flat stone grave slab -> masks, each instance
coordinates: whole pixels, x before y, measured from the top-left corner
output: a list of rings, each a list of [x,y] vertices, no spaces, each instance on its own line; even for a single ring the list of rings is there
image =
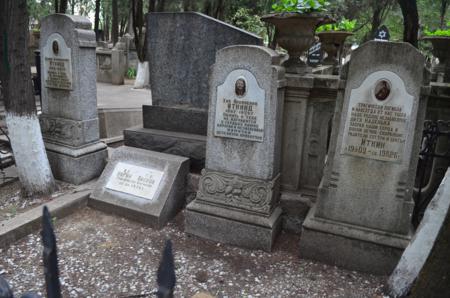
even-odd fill
[[[183,206],[186,180],[189,169],[189,159],[183,157],[151,151],[131,147],[123,146],[114,151],[110,160],[90,197],[89,205],[106,212],[117,214],[143,223],[158,228],[162,228],[172,219]]]

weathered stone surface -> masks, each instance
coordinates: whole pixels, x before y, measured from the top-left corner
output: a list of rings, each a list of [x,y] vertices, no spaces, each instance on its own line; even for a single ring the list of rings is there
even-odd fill
[[[412,297],[423,297],[430,293],[434,293],[442,297],[448,297],[450,294],[450,289],[448,286],[450,259],[449,255],[450,243],[450,169],[447,173],[442,182],[436,194],[430,203],[420,224],[413,239],[405,250],[400,260],[388,281],[389,293],[394,297],[404,297],[412,290]]]
[[[91,180],[99,176],[106,164],[108,156],[108,154],[103,143],[98,143],[81,148],[83,149],[73,150],[72,148],[54,144],[47,142],[45,145],[48,157],[52,170],[54,176],[63,181],[67,181],[73,184],[78,185]]]
[[[319,190],[316,208],[310,211],[303,227],[304,231],[300,245],[303,256],[321,260],[360,270],[366,268],[368,272],[373,268],[374,273],[387,273],[395,266],[396,260],[410,238],[411,215],[413,206],[412,193],[427,99],[429,90],[423,56],[409,44],[385,42],[368,42],[354,52],[348,66],[343,72],[341,79],[346,82],[345,89],[340,89],[336,106],[328,159],[323,180]],[[373,259],[374,267],[367,266],[363,258],[345,259],[340,255],[351,254],[352,249],[356,255],[361,253],[357,243],[361,243],[361,248],[371,242],[386,250]],[[322,241],[326,244],[331,237],[336,240],[335,249],[332,253],[326,245],[312,246],[311,242],[318,244]],[[374,255],[381,251],[374,247]],[[375,262],[381,265],[376,267]]]
[[[262,45],[262,39],[257,36],[207,16],[200,13],[190,12],[182,13],[147,13],[147,56],[149,60],[150,77],[153,105],[172,106],[185,105],[189,107],[208,109],[208,77],[210,66],[214,64],[216,51],[231,45],[243,44]]]
[[[280,56],[275,52],[267,48],[255,46],[232,46],[219,51],[211,74],[210,91],[211,102],[209,108],[206,165],[200,178],[196,199],[188,205],[185,215],[186,221],[186,232],[213,240],[251,248],[271,250],[275,238],[281,227],[281,209],[278,205],[279,197],[282,111],[284,90],[284,68],[280,66]]]
[[[106,212],[118,214],[157,228],[162,228],[171,220],[184,205],[184,198],[186,186],[186,180],[189,169],[189,160],[183,157],[156,152],[123,146],[114,151],[109,162],[97,183],[97,185],[90,197],[89,205]],[[142,168],[143,174],[146,170],[161,173],[162,177],[160,182],[157,181],[156,176],[144,176],[135,181],[132,177],[128,180],[113,175],[115,168],[119,166],[130,167],[130,175],[136,175],[136,170],[131,170],[135,167]],[[148,189],[142,186],[150,178],[154,179],[153,186],[149,186],[155,193],[151,196],[147,193],[140,195],[134,192],[130,193],[130,188],[134,188],[138,190],[141,188]],[[117,187],[111,186],[113,179],[121,179],[123,186],[122,191],[116,191]]]
[[[96,51],[96,62],[97,68],[96,66],[97,74],[97,81],[100,82],[108,83],[112,83],[112,51],[109,49],[102,48],[98,48]]]
[[[143,126],[144,128],[161,130],[184,133],[201,135],[206,136],[207,130],[207,119],[208,115],[206,110],[202,109],[188,108],[183,109],[171,107],[159,106],[153,106],[143,105]]]
[[[283,122],[282,175],[281,185],[284,190],[315,196],[321,179],[323,175],[323,169],[331,132],[331,122],[333,116],[339,80],[337,76],[323,75],[313,75],[303,76],[287,73],[286,77],[287,81]]]
[[[100,174],[103,168],[107,154],[105,145],[99,141],[99,132],[97,110],[97,103],[95,51],[96,44],[94,31],[91,30],[91,23],[84,17],[60,14],[46,16],[41,22],[41,37],[40,41],[41,55],[41,65],[44,65],[44,72],[52,72],[41,77],[42,83],[42,114],[40,118],[44,139],[53,173],[56,178],[68,182],[78,184],[91,180]]]
[[[215,127],[217,101],[224,99],[217,97],[217,86],[222,85],[230,73],[237,69],[242,69],[253,75],[258,83],[259,87],[265,90],[264,125],[264,137],[262,142],[237,140],[233,138],[223,138],[215,137],[213,130],[207,140],[206,168],[210,170],[269,180],[273,179],[280,172],[281,144],[281,129],[283,89],[285,82],[283,68],[275,66],[280,62],[280,56],[274,52],[254,46],[232,46],[218,52],[215,67],[211,76],[211,103],[209,111],[208,126],[211,129]],[[243,75],[236,74],[237,78]]]
[[[206,136],[200,135],[183,133],[160,130],[143,128],[139,127],[140,128],[132,128],[124,130],[124,142],[126,146],[128,146],[177,155],[178,155],[190,158],[191,170],[199,173],[204,167],[205,163],[206,141]]]

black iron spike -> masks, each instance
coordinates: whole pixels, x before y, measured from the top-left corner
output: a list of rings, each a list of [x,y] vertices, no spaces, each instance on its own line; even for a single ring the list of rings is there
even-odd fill
[[[174,263],[174,259],[172,251],[172,243],[169,238],[166,242],[162,257],[157,273],[157,279],[158,289],[155,295],[159,298],[172,298],[173,296],[176,280],[175,270]]]
[[[4,279],[0,276],[0,298],[13,298],[13,293],[6,280]]]
[[[58,266],[57,255],[56,240],[53,229],[50,214],[46,205],[43,209],[42,228],[42,232],[41,232],[44,249],[43,253],[44,269],[46,288],[47,294],[47,298],[58,298],[62,297],[61,294]]]

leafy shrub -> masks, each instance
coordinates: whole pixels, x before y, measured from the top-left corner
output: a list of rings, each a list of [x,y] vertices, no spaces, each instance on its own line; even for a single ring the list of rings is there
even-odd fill
[[[306,13],[319,12],[326,11],[330,3],[325,0],[279,0],[271,6],[273,11],[279,13],[285,12],[302,13]]]
[[[353,31],[356,25],[356,20],[351,20],[344,18],[340,21],[340,22],[332,24],[328,24],[324,25],[321,26],[316,29],[316,32],[331,31],[346,31],[350,32]]]

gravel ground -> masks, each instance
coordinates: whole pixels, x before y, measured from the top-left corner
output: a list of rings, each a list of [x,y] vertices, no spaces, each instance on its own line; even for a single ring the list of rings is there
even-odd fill
[[[24,212],[32,208],[50,201],[64,194],[72,191],[75,187],[74,185],[59,181],[57,181],[58,191],[50,195],[44,196],[26,196],[22,193],[21,188],[21,183],[17,180],[6,184],[0,187],[0,221],[7,220],[12,218],[19,214]]]
[[[125,219],[105,214],[89,208],[85,209],[63,219],[57,219],[55,223],[58,244],[59,264],[64,297],[128,297],[134,295],[151,293],[156,287],[156,273],[165,239],[170,238],[173,242],[177,280],[175,297],[191,297],[198,292],[206,292],[218,297],[379,297],[386,277],[379,277],[341,269],[319,263],[301,259],[298,255],[298,236],[283,234],[279,237],[273,252],[252,251],[204,240],[185,234],[183,224],[183,212],[164,229],[159,231]],[[39,233],[36,232],[19,241],[4,252],[0,250],[0,274],[7,279],[17,294],[30,290],[43,292],[43,270],[41,258],[42,250]]]

